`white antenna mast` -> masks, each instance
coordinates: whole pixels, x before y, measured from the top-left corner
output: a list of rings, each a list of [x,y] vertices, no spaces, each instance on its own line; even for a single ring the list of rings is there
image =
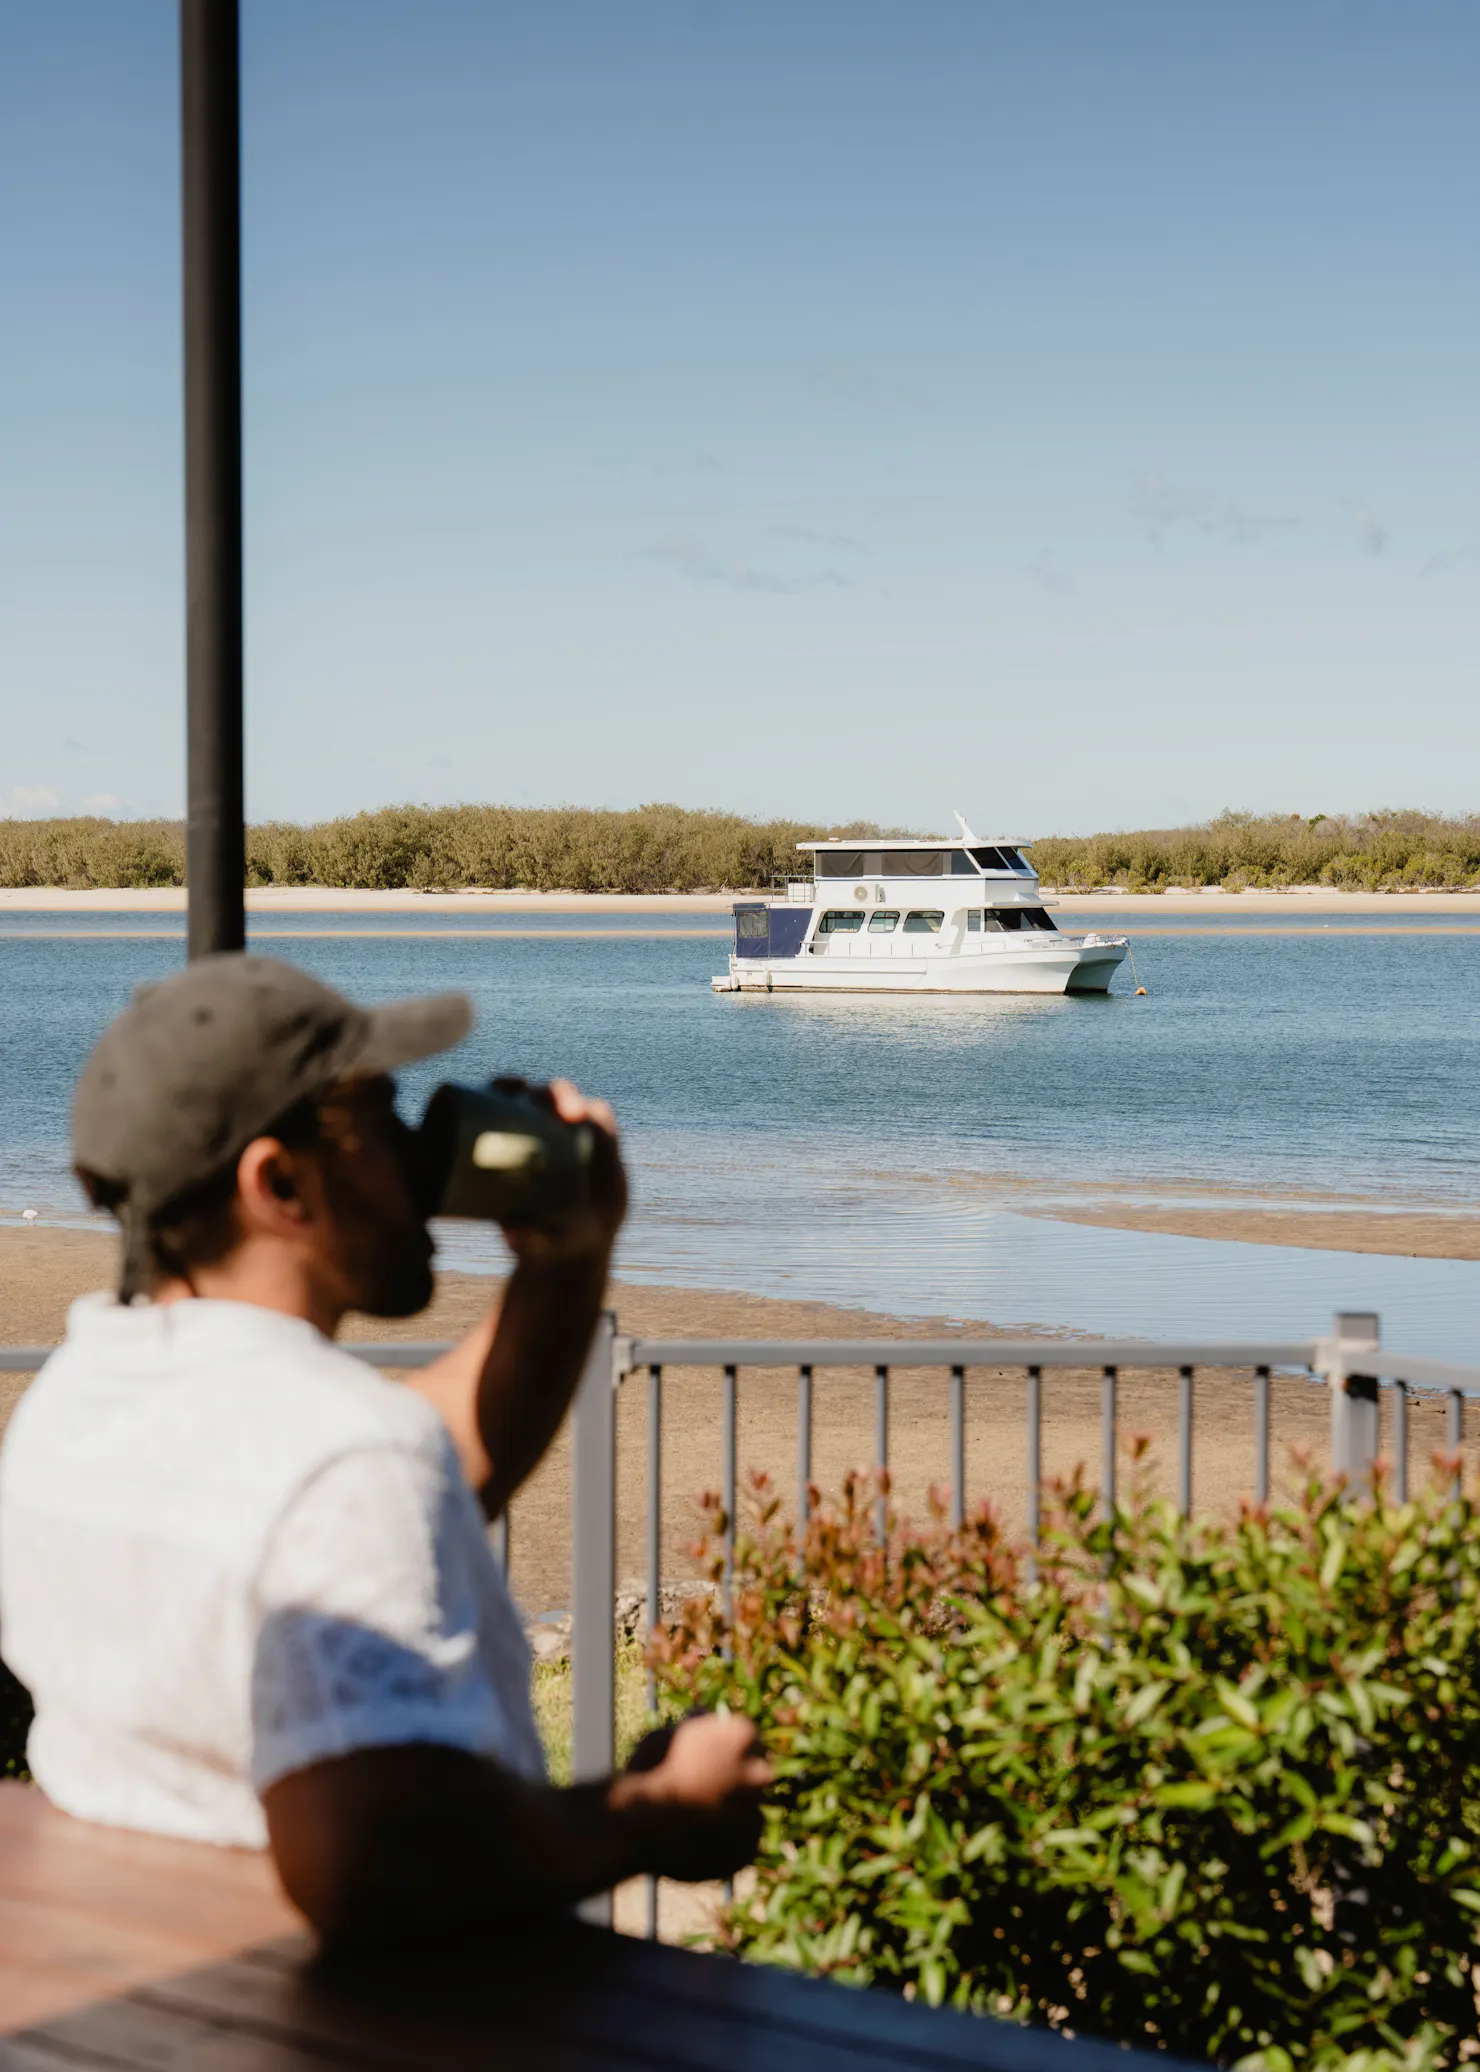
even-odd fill
[[[958,822],[963,838],[968,845],[981,845],[981,838],[973,833],[962,814],[957,810],[954,815]]]

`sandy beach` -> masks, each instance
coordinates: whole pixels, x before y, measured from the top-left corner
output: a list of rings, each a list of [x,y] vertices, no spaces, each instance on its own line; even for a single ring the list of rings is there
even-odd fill
[[[517,914],[532,918],[542,914],[727,914],[735,898],[765,896],[754,892],[633,894],[509,891],[426,893],[411,891],[364,891],[317,887],[266,887],[247,891],[247,908],[253,915],[329,913],[364,916],[398,914]],[[1139,894],[1113,889],[1092,893],[1060,891],[1045,884],[1044,891],[1067,914],[1127,909],[1154,921],[1155,914],[1201,915],[1211,920],[1241,915],[1332,916],[1428,915],[1438,919],[1480,915],[1480,892],[1363,893],[1316,887],[1230,893],[1217,889]],[[184,914],[187,895],[179,888],[82,890],[0,887],[0,912],[86,915],[91,913]]]

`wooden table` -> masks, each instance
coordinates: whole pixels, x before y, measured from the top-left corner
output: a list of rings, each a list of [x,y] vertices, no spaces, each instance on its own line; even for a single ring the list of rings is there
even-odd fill
[[[461,2072],[483,2066],[522,2072],[903,2072],[903,2068],[991,2068],[1002,2072],[1146,2072],[1152,2060],[1116,2049],[912,2006],[890,1995],[865,1993],[565,1923],[533,1927],[461,1956],[328,1968],[279,1894],[266,1856],[177,1843],[76,1822],[53,1810],[35,1788],[0,1783],[0,2072],[323,2072],[327,2066],[394,2072]]]

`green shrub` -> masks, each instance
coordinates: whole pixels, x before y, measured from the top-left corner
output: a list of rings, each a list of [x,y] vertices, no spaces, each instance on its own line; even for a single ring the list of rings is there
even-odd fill
[[[1468,1495],[1359,1506],[1314,1483],[1296,1508],[1195,1525],[1135,1496],[1105,1524],[1082,1486],[1062,1490],[1036,1578],[985,1511],[959,1531],[894,1524],[886,1556],[873,1539],[871,1491],[853,1480],[838,1505],[819,1507],[800,1543],[762,1486],[756,1526],[740,1539],[733,1624],[704,1602],[653,1643],[670,1698],[742,1709],[759,1721],[777,1766],[755,1896],[729,1912],[728,1943],[746,1957],[1134,2044],[1270,2068],[1449,2065],[1474,2029],[1480,1874],[1471,1842],[1480,1787],[1480,1522]]]
[[[1066,887],[1122,886],[1136,890],[1159,890],[1169,886],[1281,887],[1320,883],[1351,890],[1455,888],[1480,881],[1480,817],[1447,818],[1415,812],[1379,812],[1358,816],[1255,815],[1228,811],[1205,826],[1074,838],[1048,837],[1035,843],[1031,855],[1046,884]]]
[[[845,828],[782,820],[758,822],[730,814],[654,804],[627,811],[463,805],[451,807],[394,806],[308,826],[269,822],[246,830],[245,883],[251,887],[315,885],[365,889],[486,889],[634,893],[760,888],[811,869],[795,848],[798,841],[830,834],[865,836],[899,832],[854,823]],[[179,823],[90,820],[0,821],[0,886],[140,887],[185,884],[184,829]]]
[[[634,893],[764,887],[809,867],[794,844],[818,836],[873,838],[904,832],[859,822],[830,828],[815,822],[766,821],[660,803],[627,810],[398,805],[308,826],[268,822],[246,830],[246,884],[425,890],[471,888]],[[1356,889],[1455,888],[1480,881],[1480,819],[1386,812],[1351,818],[1224,814],[1204,827],[1041,839],[1032,850],[1047,885],[1157,892],[1172,886],[1276,887],[1320,883]],[[184,830],[180,823],[0,819],[0,886],[175,887],[185,883]]]

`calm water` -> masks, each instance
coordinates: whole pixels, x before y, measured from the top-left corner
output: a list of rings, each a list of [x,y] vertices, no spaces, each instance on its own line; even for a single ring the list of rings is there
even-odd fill
[[[1149,998],[1067,999],[787,999],[709,994],[726,945],[706,917],[373,918],[294,916],[260,926],[253,940],[367,1000],[456,986],[476,997],[479,1029],[460,1054],[406,1077],[408,1111],[441,1075],[562,1072],[613,1098],[626,1128],[637,1187],[621,1267],[629,1278],[835,1300],[888,1312],[1084,1330],[1312,1335],[1337,1305],[1378,1307],[1389,1343],[1459,1357],[1480,1354],[1480,1265],[1220,1244],[1077,1226],[1030,1214],[1104,1183],[1151,1201],[1187,1182],[1222,1196],[1470,1208],[1480,1194],[1480,931],[1234,918],[1213,931],[1158,915],[1136,951]],[[70,1085],[91,1041],[136,985],[179,964],[183,938],[168,916],[0,918],[0,1209],[76,1218],[83,1208],[65,1165]],[[449,1232],[447,1257],[466,1266],[492,1263],[497,1245],[483,1232]]]

